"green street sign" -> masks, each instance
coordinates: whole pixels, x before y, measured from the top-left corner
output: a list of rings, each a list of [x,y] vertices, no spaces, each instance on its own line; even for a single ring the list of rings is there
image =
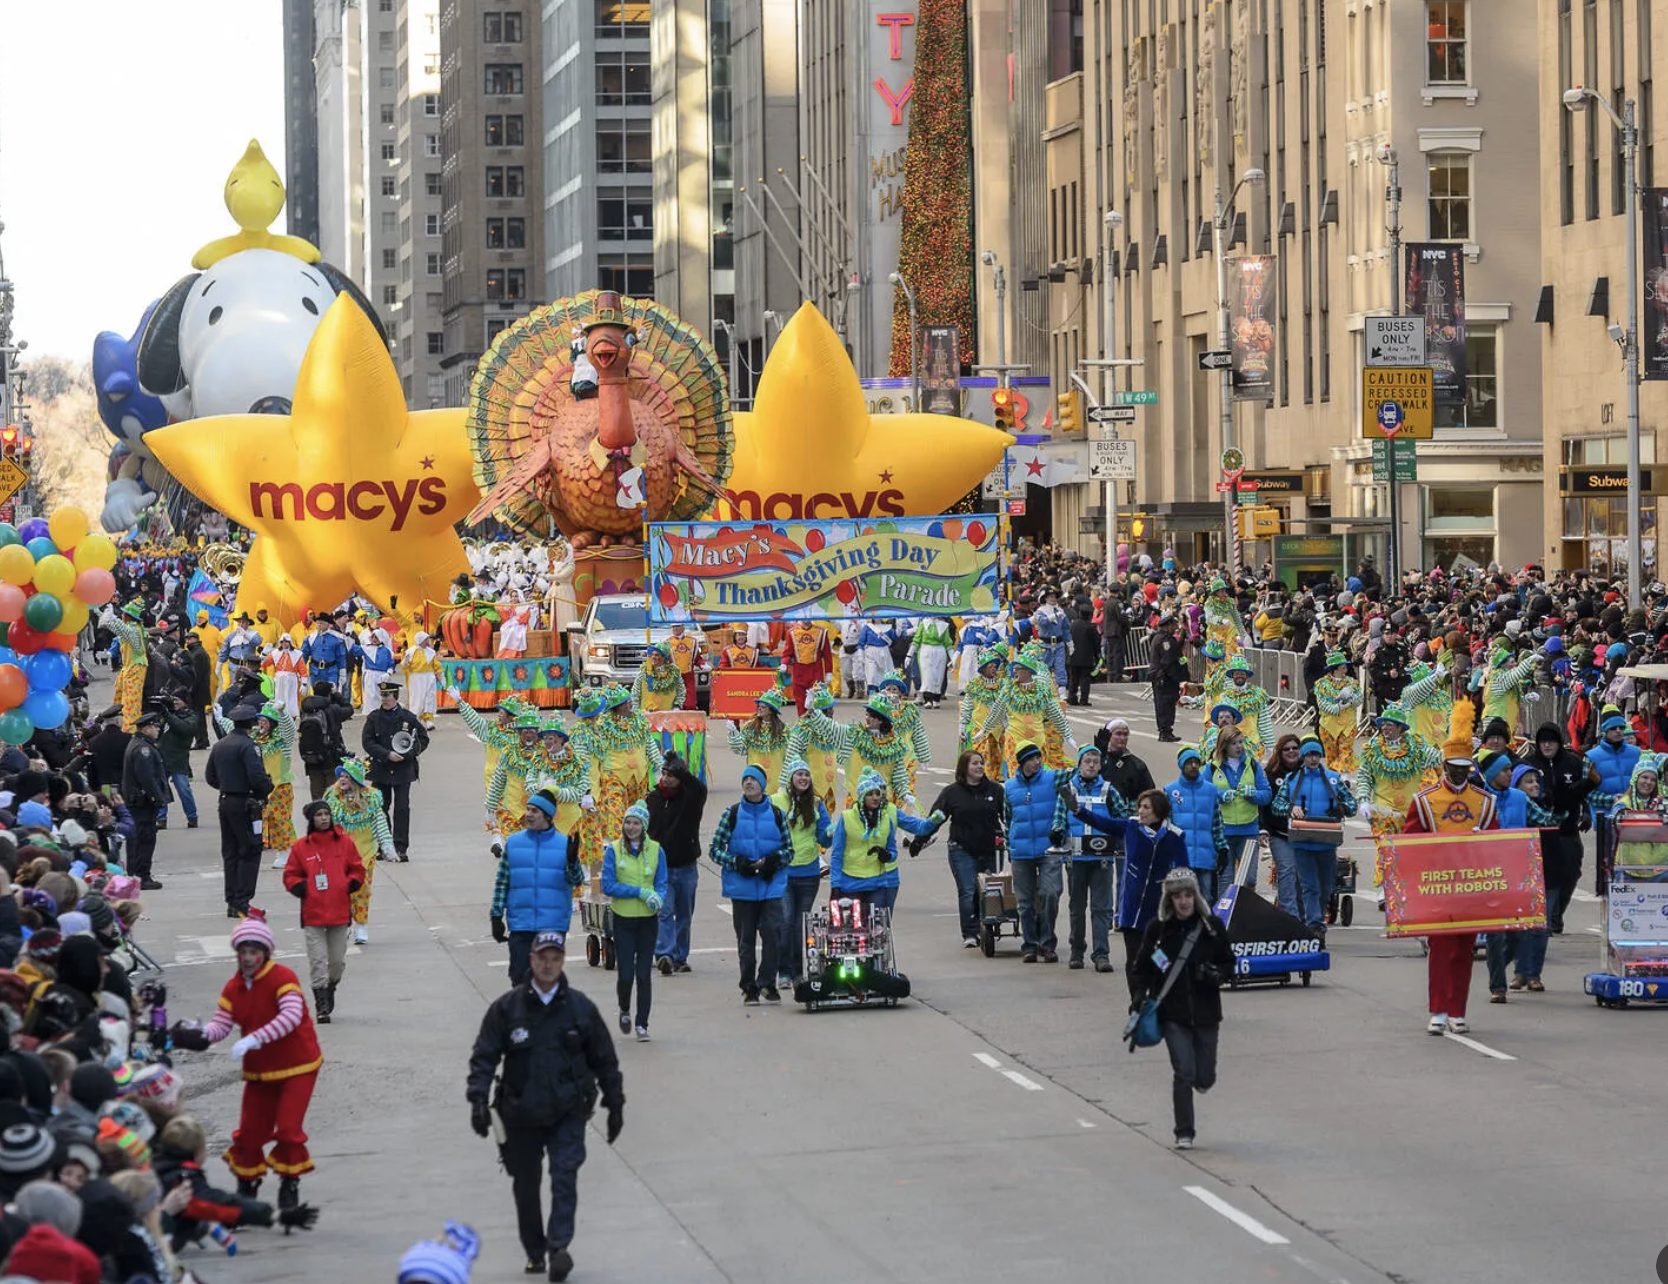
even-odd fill
[[[1137,390],[1135,391],[1119,391],[1114,394],[1114,404],[1125,406],[1156,405],[1158,401],[1158,393],[1153,390]]]
[[[1416,444],[1413,440],[1375,440],[1372,444],[1372,478],[1375,483],[1387,483],[1390,479],[1390,458],[1393,449],[1395,477],[1396,482],[1407,483],[1417,481]]]

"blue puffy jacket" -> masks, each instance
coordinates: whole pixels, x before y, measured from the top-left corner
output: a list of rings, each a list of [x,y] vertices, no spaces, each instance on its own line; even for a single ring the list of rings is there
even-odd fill
[[[771,879],[755,876],[745,876],[726,863],[722,875],[722,895],[731,900],[760,901],[780,898],[786,890],[789,864],[792,858],[791,841],[783,814],[766,797],[756,804],[743,800],[732,806],[733,821],[726,848],[729,857],[745,857],[758,863],[772,853],[779,853],[779,867]]]
[[[1625,740],[1617,746],[1602,739],[1587,751],[1587,758],[1597,770],[1600,779],[1595,794],[1608,796],[1612,800],[1624,794],[1630,786],[1631,777],[1642,753],[1638,746]]]
[[[1349,787],[1337,772],[1323,766],[1318,768],[1301,767],[1287,775],[1282,781],[1273,808],[1280,814],[1289,816],[1294,808],[1301,808],[1307,820],[1342,820],[1355,810],[1355,801]],[[1291,841],[1294,847],[1323,847],[1327,845],[1299,842],[1294,834]]]
[[[1189,867],[1196,870],[1216,870],[1219,858],[1213,833],[1220,810],[1219,792],[1216,787],[1202,775],[1191,783],[1183,775],[1164,788],[1171,805],[1170,823],[1182,832]]]
[[[573,890],[567,878],[568,840],[559,830],[536,831],[525,830],[511,836],[506,842],[503,859],[508,865],[510,877],[505,904],[505,924],[511,932],[568,931],[572,919]]]
[[[1527,794],[1517,788],[1509,786],[1503,790],[1488,789],[1496,803],[1499,829],[1516,829],[1529,828],[1528,809],[1529,800]]]
[[[1020,773],[1006,781],[1004,786],[1009,810],[1008,839],[1010,858],[1014,860],[1033,860],[1041,858],[1050,846],[1050,834],[1055,820],[1060,784],[1060,771],[1043,767],[1029,781]]]

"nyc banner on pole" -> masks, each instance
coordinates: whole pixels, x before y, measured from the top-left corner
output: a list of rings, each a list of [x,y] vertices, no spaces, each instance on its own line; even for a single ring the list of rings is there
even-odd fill
[[[1533,929],[1546,927],[1546,894],[1538,830],[1528,829],[1457,834],[1397,835],[1384,839],[1381,846],[1388,936],[1397,937]]]
[[[655,523],[648,528],[649,608],[654,623],[705,623],[771,619],[841,620],[846,618],[944,616],[991,613],[998,607],[1000,537],[996,520],[978,516],[936,516],[867,521],[714,522]]]

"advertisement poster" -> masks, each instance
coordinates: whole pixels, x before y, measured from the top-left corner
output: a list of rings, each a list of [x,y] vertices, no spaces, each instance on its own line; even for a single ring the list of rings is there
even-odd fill
[[[958,327],[930,326],[923,329],[920,359],[921,381],[921,412],[959,416],[961,403],[961,388]]]
[[[989,613],[996,609],[1000,579],[998,524],[987,517],[934,516],[871,521],[737,522],[655,523],[649,527],[650,614],[655,623],[786,619],[839,620],[861,616],[948,616]]]
[[[714,670],[710,680],[710,715],[715,718],[745,720],[753,715],[758,697],[779,686],[778,669],[753,667]]]
[[[1668,884],[1654,882],[1612,881],[1606,905],[1608,940],[1618,944],[1659,946],[1658,955],[1668,949]]]
[[[1668,379],[1668,188],[1647,188],[1640,191],[1643,218],[1642,311],[1640,319],[1640,378],[1648,380]]]
[[[1546,896],[1539,836],[1536,830],[1510,830],[1484,833],[1390,836],[1380,844],[1379,858],[1383,868],[1388,936],[1395,937],[1530,929],[1546,927]]]
[[[1230,349],[1232,353],[1232,383],[1234,400],[1274,400],[1275,320],[1275,261],[1272,255],[1243,255],[1229,262],[1230,286]]]
[[[1405,312],[1426,317],[1427,358],[1433,372],[1435,402],[1440,405],[1463,406],[1466,386],[1466,336],[1464,294],[1464,246],[1458,243],[1411,243],[1406,246]]]

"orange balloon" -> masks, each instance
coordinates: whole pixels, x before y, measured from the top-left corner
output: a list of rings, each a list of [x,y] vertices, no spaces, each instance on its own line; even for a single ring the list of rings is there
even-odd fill
[[[943,521],[944,538],[952,542],[960,539],[962,533],[963,525],[959,518]]]
[[[56,649],[67,653],[74,649],[78,642],[78,635],[71,633],[53,632],[45,635],[44,649]]]
[[[20,705],[30,692],[27,678],[20,668],[14,665],[0,665],[0,709],[8,710]]]

